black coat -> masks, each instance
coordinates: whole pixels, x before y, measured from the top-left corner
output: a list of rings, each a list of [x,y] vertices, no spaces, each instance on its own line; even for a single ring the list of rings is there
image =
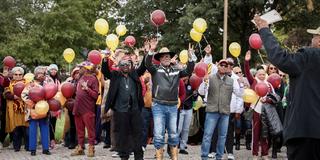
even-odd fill
[[[320,48],[305,48],[298,50],[296,54],[291,54],[287,51],[281,48],[276,39],[268,28],[261,28],[260,33],[265,48],[267,52],[268,60],[282,71],[289,74],[290,82],[289,103],[286,111],[284,123],[284,129],[283,134],[285,143],[289,140],[295,138],[311,138],[320,139],[320,128],[318,122],[320,118],[320,106],[319,108],[320,100],[320,72],[319,68],[320,64]]]
[[[115,106],[119,85],[122,85],[118,82],[121,82],[120,79],[122,75],[123,74],[119,71],[110,71],[109,67],[108,66],[108,60],[104,60],[102,63],[102,67],[101,70],[105,77],[109,79],[110,79],[110,83],[109,90],[107,94],[107,97],[105,107],[106,107],[105,110],[107,112],[109,108],[115,110]],[[144,58],[142,62],[140,65],[137,69],[134,69],[127,75],[133,79],[136,85],[137,91],[136,95],[137,95],[139,108],[141,111],[141,107],[143,107],[144,105],[144,103],[142,93],[142,87],[141,82],[139,78],[141,76],[145,73],[146,69],[144,61]]]

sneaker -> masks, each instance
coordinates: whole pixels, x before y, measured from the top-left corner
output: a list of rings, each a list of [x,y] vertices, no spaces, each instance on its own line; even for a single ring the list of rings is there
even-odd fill
[[[113,158],[118,158],[119,157],[119,153],[118,152],[111,155]]]
[[[227,157],[228,159],[229,160],[234,160],[235,158],[233,154],[229,153]]]
[[[214,152],[211,153],[207,155],[209,156],[207,157],[211,158],[215,158],[216,153]]]
[[[268,156],[262,156],[262,160],[269,160]]]
[[[180,154],[184,154],[187,155],[189,153],[185,150],[180,150],[179,152]]]
[[[252,159],[253,160],[258,160],[259,159],[257,155],[256,157],[255,154]]]

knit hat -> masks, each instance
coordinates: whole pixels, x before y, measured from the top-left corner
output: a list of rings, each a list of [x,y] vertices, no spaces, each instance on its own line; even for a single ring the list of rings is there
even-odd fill
[[[55,64],[50,64],[47,69],[49,71],[51,71],[53,69],[57,71],[58,71],[58,66]]]
[[[83,67],[87,69],[87,70],[91,70],[93,68],[94,64],[88,61],[83,61],[82,63],[78,64],[78,67]]]

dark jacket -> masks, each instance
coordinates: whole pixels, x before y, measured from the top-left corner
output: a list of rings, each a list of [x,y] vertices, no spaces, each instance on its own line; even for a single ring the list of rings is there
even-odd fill
[[[185,70],[181,70],[175,67],[176,66],[171,66],[168,68],[166,68],[160,65],[156,65],[152,64],[152,59],[153,55],[149,55],[146,57],[146,61],[145,63],[148,70],[152,76],[152,94],[153,102],[155,102],[166,105],[177,105],[178,103],[178,95],[179,81],[180,77],[185,77],[190,75],[193,71],[194,66],[194,62],[188,62],[187,67]]]
[[[305,48],[298,50],[296,54],[291,54],[287,51],[281,48],[276,39],[268,28],[261,28],[260,33],[265,48],[267,52],[268,60],[282,71],[289,74],[290,82],[289,105],[286,111],[284,123],[284,142],[294,138],[313,138],[320,139],[320,128],[318,122],[320,118],[320,106],[319,108],[320,101],[320,72],[319,68],[320,64],[320,49],[312,48]]]
[[[105,110],[107,112],[109,108],[115,110],[115,106],[119,85],[122,85],[118,82],[122,82],[120,81],[121,75],[122,73],[119,71],[110,71],[109,64],[108,66],[109,60],[110,59],[106,60],[104,60],[102,64],[102,69],[101,67],[102,72],[106,78],[110,79],[110,85],[109,90],[107,94],[107,97],[105,107],[106,107]],[[138,95],[138,101],[139,109],[144,106],[144,103],[142,93],[142,88],[141,84],[140,79],[139,77],[143,75],[146,70],[146,68],[143,60],[139,67],[137,69],[133,69],[128,75],[130,77],[135,81],[136,85],[137,91],[136,95]]]

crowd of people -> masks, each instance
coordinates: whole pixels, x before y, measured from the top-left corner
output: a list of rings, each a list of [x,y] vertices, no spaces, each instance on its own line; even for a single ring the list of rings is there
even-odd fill
[[[38,66],[33,70],[34,77],[32,81],[24,80],[25,69],[18,66],[11,68],[3,65],[3,71],[0,75],[1,101],[1,131],[0,140],[3,144],[8,134],[15,152],[19,152],[24,143],[24,149],[30,152],[31,156],[36,156],[38,125],[40,129],[43,154],[50,155],[50,150],[55,148],[55,132],[57,117],[65,116],[63,135],[64,146],[73,149],[71,156],[87,155],[89,157],[95,157],[95,144],[104,143],[103,148],[108,148],[122,159],[129,159],[130,155],[134,153],[134,159],[140,160],[144,158],[144,152],[147,145],[153,143],[155,150],[155,159],[160,160],[164,159],[166,139],[167,134],[167,151],[171,159],[178,160],[178,154],[188,154],[187,144],[196,145],[201,143],[201,151],[199,155],[204,160],[210,158],[222,159],[225,153],[229,159],[235,159],[233,150],[240,150],[240,139],[245,138],[245,148],[252,151],[253,160],[259,159],[259,148],[262,159],[268,160],[269,148],[273,148],[271,158],[276,158],[282,146],[287,145],[288,159],[320,159],[320,130],[315,121],[320,118],[318,84],[319,76],[317,68],[320,61],[320,29],[307,31],[313,35],[311,48],[299,50],[297,54],[290,54],[281,48],[268,28],[268,24],[257,15],[255,21],[260,32],[270,63],[250,67],[251,51],[246,52],[243,66],[237,66],[234,59],[230,58],[218,60],[214,63],[211,46],[206,46],[203,58],[189,44],[188,55],[188,61],[184,64],[177,60],[176,54],[165,47],[158,50],[158,40],[154,38],[146,40],[140,53],[129,53],[122,49],[117,49],[113,55],[102,51],[105,56],[100,65],[96,65],[87,60],[75,66],[67,79],[60,79],[58,66],[54,63],[47,66]],[[46,114],[40,116],[35,110],[35,102],[30,99],[32,88],[42,87],[48,84],[55,84],[59,89],[64,82],[69,82],[75,86],[75,92],[62,105],[61,111],[56,112],[50,111]],[[243,98],[244,90],[250,88],[255,90],[256,84],[265,83],[268,87],[268,94],[260,98],[254,103],[246,103]],[[207,72],[199,85],[195,88],[191,78],[197,62],[205,63],[207,67]],[[278,74],[281,78],[281,84],[275,87],[267,81],[267,77],[272,74]],[[15,95],[14,86],[18,83],[26,84],[21,95]],[[271,112],[273,117],[277,117],[280,128],[273,125],[269,118]],[[87,132],[88,146],[84,145]],[[195,106],[202,101],[200,109]]]

